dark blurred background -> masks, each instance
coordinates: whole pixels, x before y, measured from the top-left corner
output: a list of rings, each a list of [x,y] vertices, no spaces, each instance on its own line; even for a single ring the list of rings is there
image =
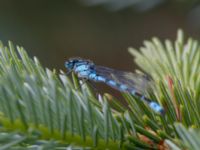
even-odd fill
[[[145,39],[149,39],[153,36],[157,36],[162,39],[169,38],[173,40],[176,36],[176,32],[178,28],[182,28],[188,36],[192,36],[198,39],[200,36],[200,8],[198,0],[124,0],[81,0],[37,1],[12,1],[7,0],[1,1],[0,8],[0,39],[6,44],[8,40],[10,40],[26,49],[31,56],[37,56],[41,62],[46,67],[60,69],[64,70],[64,63],[69,57],[78,56],[93,60],[95,63],[123,70],[133,71],[135,67],[132,61],[132,57],[127,53],[127,48],[131,46],[135,48],[139,48]]]

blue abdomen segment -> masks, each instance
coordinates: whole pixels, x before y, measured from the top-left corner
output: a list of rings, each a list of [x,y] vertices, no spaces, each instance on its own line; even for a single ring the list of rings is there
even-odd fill
[[[106,83],[111,86],[116,87],[117,87],[117,83],[113,80],[107,80]]]
[[[126,84],[122,84],[119,86],[120,90],[125,91],[127,91],[128,87]]]
[[[105,83],[106,82],[106,78],[102,76],[97,75],[96,72],[91,70],[89,76],[88,75],[89,79],[90,79],[96,82],[104,82]]]
[[[101,76],[97,76],[96,80],[100,82],[106,82],[106,78]]]
[[[165,111],[164,111],[163,107],[162,107],[157,103],[153,101],[152,100],[149,104],[150,108],[151,108],[155,111],[163,115],[164,115]]]

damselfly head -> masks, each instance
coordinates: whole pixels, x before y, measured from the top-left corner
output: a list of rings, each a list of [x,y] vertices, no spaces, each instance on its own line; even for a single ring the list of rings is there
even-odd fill
[[[65,62],[65,67],[70,70],[74,68],[74,65],[80,60],[77,58],[70,58],[69,60]]]
[[[74,69],[75,65],[82,63],[88,63],[91,61],[77,57],[74,58],[71,58],[67,61],[65,63],[65,67],[70,70]]]

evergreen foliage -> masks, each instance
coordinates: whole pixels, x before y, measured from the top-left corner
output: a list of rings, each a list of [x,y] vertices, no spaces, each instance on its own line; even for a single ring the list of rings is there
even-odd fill
[[[18,46],[16,48],[10,41],[7,47],[0,43],[0,125],[0,149],[26,149],[30,150],[35,149],[125,149],[171,149],[175,150],[186,149],[198,149],[200,142],[199,125],[200,127],[200,110],[199,103],[200,78],[199,74],[200,70],[200,54],[198,41],[189,38],[185,44],[184,39],[183,32],[179,29],[177,39],[174,43],[167,39],[163,45],[158,38],[153,38],[152,41],[145,41],[144,46],[137,50],[130,48],[129,51],[134,57],[135,61],[141,69],[151,76],[154,81],[154,85],[152,91],[148,93],[150,97],[161,104],[165,109],[165,115],[156,114],[145,104],[135,97],[128,94],[122,93],[128,105],[128,108],[124,106],[112,96],[108,94],[100,95],[97,98],[91,88],[84,83],[81,87],[79,81],[74,74],[71,80],[62,70],[59,73],[54,70],[44,69],[36,57],[31,59],[23,48]]]

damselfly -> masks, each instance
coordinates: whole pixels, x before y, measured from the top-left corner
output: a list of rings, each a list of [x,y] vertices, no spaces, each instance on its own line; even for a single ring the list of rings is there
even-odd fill
[[[134,73],[121,71],[102,66],[95,65],[92,61],[80,58],[72,58],[65,62],[65,66],[69,71],[73,71],[77,74],[79,78],[89,80],[96,82],[102,82],[122,92],[127,92],[135,96],[140,98],[143,101],[148,104],[150,108],[154,110],[156,112],[162,114],[164,114],[164,109],[156,102],[144,96],[143,92],[147,87],[143,86],[149,84],[146,84],[150,81],[146,78],[146,76]]]

